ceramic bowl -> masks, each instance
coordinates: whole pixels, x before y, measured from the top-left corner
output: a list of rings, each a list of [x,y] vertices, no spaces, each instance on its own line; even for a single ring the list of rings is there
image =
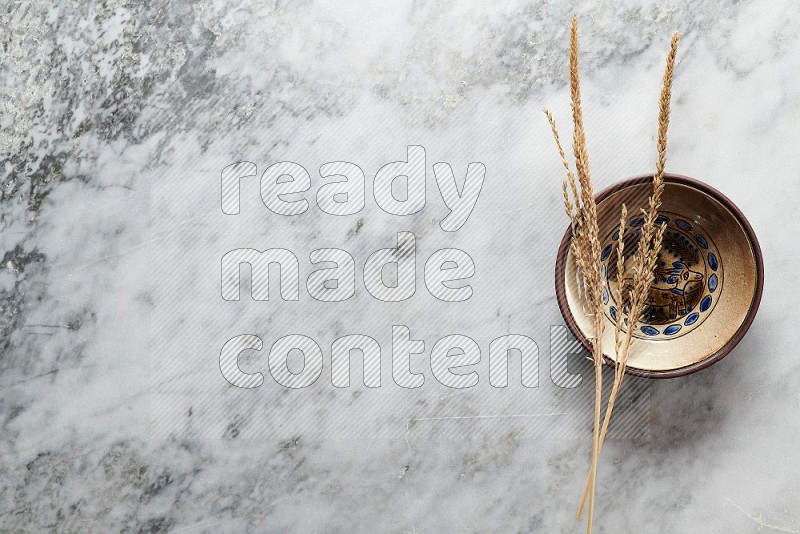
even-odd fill
[[[753,230],[739,209],[719,191],[699,181],[679,175],[666,175],[659,220],[667,226],[645,313],[634,326],[634,340],[628,360],[627,372],[633,375],[654,378],[666,378],[686,375],[707,367],[725,357],[743,337],[754,319],[762,294],[764,272],[760,248]],[[614,347],[614,325],[619,306],[614,297],[617,278],[615,242],[619,239],[618,227],[621,205],[625,202],[629,214],[624,251],[634,251],[643,220],[639,208],[645,207],[652,188],[652,176],[642,176],[620,182],[597,195],[598,221],[601,238],[604,286],[603,298],[606,320],[603,347]],[[591,328],[590,318],[579,298],[575,263],[569,248],[573,232],[568,228],[559,249],[556,264],[556,293],[560,309],[570,330],[588,351]],[[613,365],[613,360],[605,349],[606,363]]]

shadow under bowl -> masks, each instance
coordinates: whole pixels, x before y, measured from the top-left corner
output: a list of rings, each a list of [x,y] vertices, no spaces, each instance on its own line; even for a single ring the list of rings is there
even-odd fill
[[[635,324],[626,373],[649,378],[669,378],[687,375],[709,366],[725,357],[745,335],[756,314],[762,295],[764,274],[762,254],[756,237],[749,223],[737,207],[719,191],[697,180],[680,175],[666,174],[658,222],[668,224],[649,292],[646,313]],[[634,253],[643,219],[640,208],[646,207],[652,188],[652,176],[648,175],[621,181],[596,196],[604,287],[603,298],[606,323],[602,342],[606,364],[615,365],[606,348],[614,346],[614,327],[618,310],[625,304],[617,302],[617,248],[620,210],[623,203],[627,206],[629,216],[623,241],[626,254]],[[577,270],[570,246],[573,232],[568,228],[559,248],[556,263],[556,295],[561,312],[570,330],[586,349],[590,351],[591,319],[580,299]]]

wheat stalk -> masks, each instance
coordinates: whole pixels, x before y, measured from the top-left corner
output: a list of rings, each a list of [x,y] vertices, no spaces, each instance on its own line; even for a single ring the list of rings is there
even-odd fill
[[[672,37],[670,49],[667,58],[659,105],[659,123],[657,147],[658,157],[653,183],[653,190],[648,202],[648,210],[641,210],[645,215],[645,223],[642,227],[638,252],[633,257],[633,286],[629,291],[629,300],[630,304],[627,314],[629,324],[624,343],[615,347],[617,356],[615,370],[615,379],[609,399],[600,437],[601,448],[605,438],[612,410],[625,373],[635,322],[639,320],[645,309],[653,272],[655,267],[666,227],[665,222],[657,226],[656,221],[664,187],[663,179],[666,160],[667,134],[669,122],[672,81],[679,37],[677,31]],[[624,261],[618,251],[617,262],[618,280],[624,271]],[[624,314],[619,312],[615,332],[617,338],[622,326],[620,318]],[[624,220],[620,221],[620,243],[624,232]]]
[[[573,135],[573,150],[580,183],[583,209],[582,228],[584,236],[579,240],[577,247],[585,249],[589,259],[588,269],[584,275],[588,285],[589,305],[593,312],[594,339],[592,343],[595,374],[595,407],[593,425],[593,437],[592,458],[590,472],[589,513],[586,532],[591,533],[594,507],[596,473],[600,449],[600,410],[602,399],[602,368],[603,362],[602,339],[605,322],[602,300],[601,251],[596,206],[590,172],[581,104],[578,53],[579,53],[577,16],[572,19],[570,38],[570,91],[574,126]]]
[[[570,247],[585,291],[583,296],[588,308],[588,313],[592,316],[593,334],[591,341],[595,372],[595,408],[593,430],[593,449],[590,479],[594,481],[599,453],[602,391],[602,366],[603,362],[602,337],[605,323],[602,299],[601,251],[595,198],[591,178],[581,104],[578,53],[577,17],[572,18],[570,49],[570,89],[573,124],[573,150],[578,183],[566,159],[552,114],[545,110],[561,160],[568,177],[562,184],[565,209],[572,222],[573,236]],[[594,491],[590,495],[590,510],[587,528],[591,533],[594,504]],[[572,201],[568,193],[572,192]]]
[[[593,521],[597,465],[612,413],[625,373],[634,328],[645,309],[653,272],[661,246],[666,225],[656,225],[663,189],[672,82],[679,35],[673,34],[665,70],[659,104],[657,153],[658,157],[647,209],[641,209],[644,217],[636,253],[631,257],[630,278],[624,255],[624,242],[628,208],[622,204],[616,253],[617,283],[615,297],[619,305],[614,329],[615,376],[601,427],[600,420],[602,397],[602,339],[605,323],[602,295],[604,281],[602,276],[601,247],[596,205],[591,178],[581,104],[578,59],[577,17],[573,17],[570,38],[570,90],[573,124],[573,152],[575,160],[576,174],[572,171],[566,157],[552,113],[544,109],[567,177],[561,184],[565,211],[571,220],[572,236],[570,250],[577,268],[579,297],[592,318],[593,335],[590,339],[595,370],[595,404],[591,466],[577,515],[580,519],[588,494],[589,506],[586,531],[591,533]],[[623,306],[626,297],[629,306]]]

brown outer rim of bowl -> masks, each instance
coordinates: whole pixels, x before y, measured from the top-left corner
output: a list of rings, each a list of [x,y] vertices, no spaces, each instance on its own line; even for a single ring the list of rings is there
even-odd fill
[[[647,370],[628,366],[625,371],[630,375],[647,378],[673,378],[692,374],[717,362],[729,354],[744,336],[753,322],[762,297],[764,278],[764,270],[762,252],[754,232],[746,218],[734,203],[722,193],[709,185],[698,180],[686,176],[674,174],[664,174],[664,183],[675,183],[690,186],[707,194],[718,201],[732,213],[744,229],[754,254],[757,270],[757,278],[755,292],[747,314],[742,324],[728,342],[715,353],[700,361],[680,368],[660,371]],[[555,269],[555,286],[558,305],[569,329],[585,349],[591,352],[591,346],[580,330],[568,306],[565,291],[565,280],[566,256],[572,236],[572,230],[569,226],[559,246]],[[613,193],[627,187],[653,181],[653,175],[642,175],[624,180],[605,189],[596,196],[597,204]],[[614,367],[614,361],[604,355],[605,364]]]

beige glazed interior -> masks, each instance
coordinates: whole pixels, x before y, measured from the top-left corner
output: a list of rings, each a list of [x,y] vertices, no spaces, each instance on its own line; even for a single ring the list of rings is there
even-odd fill
[[[662,246],[663,257],[650,292],[657,304],[652,308],[660,314],[635,325],[634,339],[627,366],[647,371],[668,371],[690,366],[714,356],[735,336],[747,318],[757,292],[759,272],[756,256],[747,233],[735,215],[723,204],[705,192],[691,185],[666,181],[660,212],[668,223],[669,246]],[[616,243],[614,235],[619,223],[621,204],[626,203],[634,229],[640,208],[645,206],[652,187],[650,183],[639,183],[617,190],[598,202],[599,236],[607,257],[605,264],[615,272]],[[578,280],[573,256],[568,252],[564,274],[564,295],[575,324],[585,339],[593,334],[590,319],[578,296]],[[615,305],[614,275],[607,277],[606,326],[602,343],[605,355],[613,359],[614,323],[611,317]],[[625,250],[631,249],[626,241]]]

